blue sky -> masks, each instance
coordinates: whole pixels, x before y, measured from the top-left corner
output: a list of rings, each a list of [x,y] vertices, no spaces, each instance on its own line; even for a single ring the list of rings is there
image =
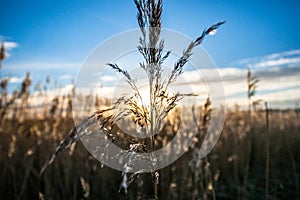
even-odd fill
[[[77,72],[80,65],[96,45],[113,35],[130,29],[137,28],[136,15],[136,9],[132,0],[80,0],[69,1],[65,0],[33,1],[1,0],[0,25],[0,39],[14,43],[16,47],[8,48],[9,57],[3,62],[2,75],[10,75],[18,77],[25,75],[26,71],[31,71],[36,79],[44,79],[49,73],[58,79],[60,75],[65,77],[69,75],[71,79]],[[222,68],[229,67],[243,68],[250,64],[240,65],[241,61],[246,59],[251,61],[264,60],[266,56],[300,49],[300,11],[300,2],[291,0],[253,1],[187,0],[183,1],[173,0],[164,0],[163,27],[176,30],[195,39],[205,28],[218,21],[226,20],[227,22],[214,36],[207,39],[203,45],[217,65]]]

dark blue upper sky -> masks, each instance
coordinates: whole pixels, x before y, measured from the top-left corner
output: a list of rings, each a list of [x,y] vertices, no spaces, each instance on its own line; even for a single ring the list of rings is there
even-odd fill
[[[11,0],[1,2],[0,23],[0,34],[4,39],[18,43],[19,47],[13,50],[10,62],[24,61],[51,62],[82,62],[89,52],[99,43],[114,34],[137,27],[136,18],[136,11],[133,1],[129,0],[73,1],[62,0],[40,1],[23,1]],[[163,26],[183,33],[193,38],[198,36],[204,28],[220,20],[228,21],[215,36],[208,39],[203,45],[219,66],[224,66],[234,61],[245,58],[261,56],[272,53],[292,50],[300,48],[300,42],[299,38],[300,32],[299,23],[300,15],[300,1],[285,0],[277,1],[246,1],[188,0],[184,1],[164,0]]]

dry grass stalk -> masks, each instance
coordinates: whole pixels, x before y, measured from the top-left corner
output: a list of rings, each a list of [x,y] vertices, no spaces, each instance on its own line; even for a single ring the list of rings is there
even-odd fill
[[[87,181],[82,177],[80,177],[80,181],[82,189],[84,193],[83,195],[84,199],[88,199],[90,195],[90,187]]]
[[[2,62],[6,57],[6,53],[5,49],[4,42],[1,43],[0,56],[0,70],[2,67]]]
[[[126,81],[134,91],[134,94],[128,97],[123,96],[117,99],[114,103],[112,107],[104,110],[99,110],[94,114],[86,118],[77,126],[72,129],[68,137],[62,141],[48,162],[43,166],[41,173],[50,164],[52,163],[56,155],[63,149],[68,147],[79,139],[82,135],[87,134],[86,131],[89,126],[100,120],[100,127],[109,139],[117,139],[112,127],[118,121],[124,118],[133,118],[137,125],[148,135],[150,140],[146,146],[145,151],[150,152],[154,150],[155,146],[155,140],[154,135],[158,133],[162,126],[164,121],[169,113],[175,108],[177,104],[183,97],[194,95],[192,94],[182,94],[178,93],[172,94],[168,92],[169,85],[176,81],[179,76],[183,73],[183,67],[189,60],[192,54],[192,50],[197,46],[200,45],[206,36],[221,26],[225,22],[219,22],[204,30],[200,37],[190,43],[179,60],[175,62],[173,69],[169,77],[164,80],[161,76],[163,62],[167,59],[171,52],[163,54],[164,46],[164,40],[160,40],[161,24],[162,4],[161,0],[156,1],[152,0],[134,0],[136,6],[138,11],[137,18],[142,35],[139,41],[138,49],[145,61],[140,63],[140,67],[144,70],[148,77],[149,83],[150,104],[149,107],[143,106],[143,99],[134,80],[128,72],[114,63],[108,63],[109,67],[121,74],[125,77]],[[158,193],[157,188],[159,173],[153,169],[152,173],[152,177],[154,192],[154,198],[158,200]],[[126,174],[126,169],[123,172],[123,181],[121,185],[127,192],[128,181]],[[154,167],[155,159],[151,158]],[[143,145],[138,143],[133,145]],[[132,153],[136,150],[132,148]]]
[[[212,111],[212,107],[211,103],[210,96],[208,96],[204,105],[201,111],[200,125],[199,130],[196,136],[197,140],[196,144],[193,146],[192,153],[192,158],[189,163],[189,165],[193,173],[193,198],[195,199],[202,194],[202,199],[208,199],[208,194],[210,194],[212,199],[215,199],[215,192],[213,184],[213,178],[211,173],[210,164],[207,157],[203,160],[201,158],[201,147],[203,140],[203,138],[205,135],[209,126],[209,122],[211,117]]]
[[[43,193],[39,192],[38,195],[39,196],[39,200],[45,200]]]
[[[266,161],[265,178],[265,200],[268,200],[269,198],[269,184],[270,166],[270,135],[269,118],[269,111],[268,104],[269,103],[265,102],[265,106],[266,120],[267,136],[266,134]]]
[[[23,113],[24,114],[25,107],[27,106],[29,95],[29,88],[32,82],[30,77],[30,73],[27,73],[26,78],[23,80],[22,85],[20,91],[14,91],[10,98],[8,98],[7,86],[9,82],[10,78],[2,79],[1,80],[1,85],[0,83],[1,88],[0,95],[1,93],[0,104],[0,125],[4,123],[4,117],[7,113],[10,106],[14,104],[17,99],[21,99],[22,101],[19,108],[18,109],[21,114]]]

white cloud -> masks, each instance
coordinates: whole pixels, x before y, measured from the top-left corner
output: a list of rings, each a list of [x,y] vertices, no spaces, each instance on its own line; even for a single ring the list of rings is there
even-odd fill
[[[277,67],[282,65],[286,65],[291,66],[291,65],[300,64],[300,58],[278,58],[280,59],[270,60],[263,61],[256,63],[247,65],[252,68],[258,68],[273,67]]]
[[[16,42],[8,41],[4,41],[5,52],[6,54],[6,58],[9,58],[11,56],[11,52],[13,49],[18,47],[18,44]],[[0,35],[0,41],[3,40],[4,37]]]
[[[24,80],[22,78],[16,77],[11,77],[9,82],[12,83],[20,83]]]
[[[267,56],[266,57],[270,59],[274,59],[279,58],[283,56],[287,56],[300,55],[300,49],[296,49],[296,50],[289,51],[278,53],[271,54]]]
[[[0,79],[1,81],[7,79],[9,79],[9,83],[21,83],[23,80],[23,78],[17,77],[5,77]]]
[[[268,55],[260,57],[250,58],[244,59],[231,63],[231,66],[236,67],[249,67],[254,69],[255,68],[264,68],[269,67],[267,68],[276,67],[282,67],[300,65],[300,49],[296,49],[296,50],[287,51],[285,52],[275,53]]]
[[[115,76],[106,75],[102,77],[101,80],[105,82],[114,81],[118,78]]]
[[[58,79],[61,80],[68,80],[72,78],[72,76],[70,75],[61,75],[61,77],[60,75]]]
[[[19,46],[18,45],[16,42],[10,42],[12,41],[8,42],[4,42],[4,46],[7,51],[9,51]]]
[[[76,70],[74,71],[78,70],[81,63],[62,62],[50,62],[46,61],[44,62],[40,61],[36,62],[32,62],[20,61],[21,62],[8,63],[5,65],[7,69],[14,70],[21,70],[25,72],[28,71],[41,70],[46,69],[50,69],[57,70],[59,73],[59,69],[69,69],[73,71]]]

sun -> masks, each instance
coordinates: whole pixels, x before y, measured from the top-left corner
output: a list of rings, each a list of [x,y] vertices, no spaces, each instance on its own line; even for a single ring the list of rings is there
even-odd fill
[[[148,86],[144,86],[139,89],[140,96],[141,94],[142,101],[140,102],[141,104],[142,105],[148,108],[150,108],[151,101],[150,100],[150,87]]]

